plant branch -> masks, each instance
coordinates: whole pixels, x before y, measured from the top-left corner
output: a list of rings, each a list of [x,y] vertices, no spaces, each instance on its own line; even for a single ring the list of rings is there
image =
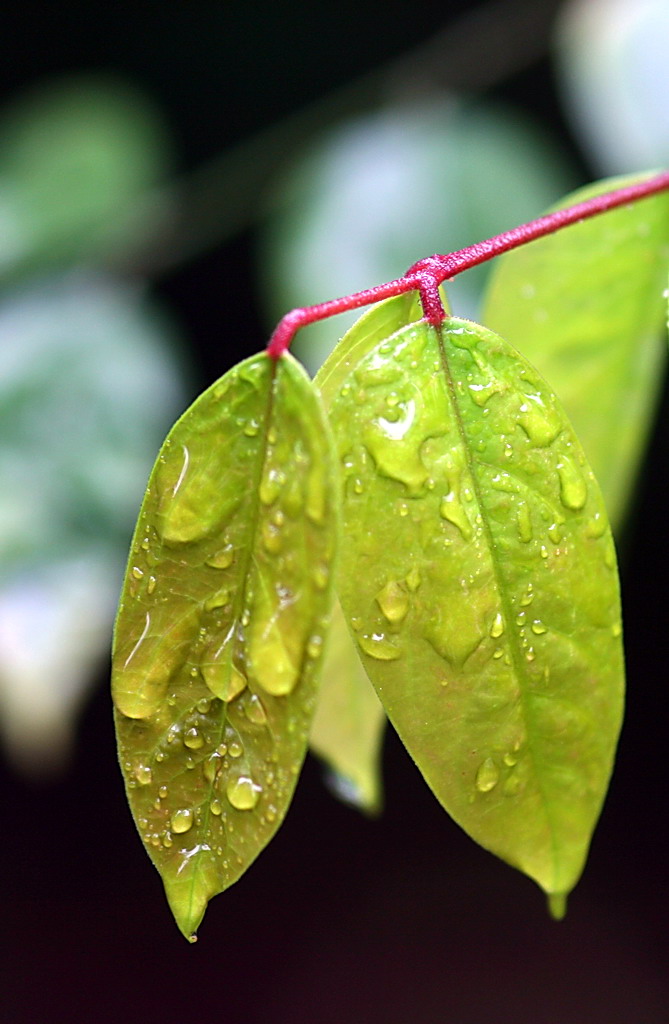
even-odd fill
[[[436,254],[418,261],[400,278],[353,294],[314,305],[294,309],[283,317],[270,338],[266,353],[276,360],[288,349],[298,329],[311,323],[391,297],[415,290],[419,292],[425,319],[432,324],[440,324],[445,316],[438,290],[441,283],[496,256],[579,222],[621,206],[632,203],[669,189],[669,170],[629,186],[598,195],[575,205],[555,211],[489,239],[446,255]]]

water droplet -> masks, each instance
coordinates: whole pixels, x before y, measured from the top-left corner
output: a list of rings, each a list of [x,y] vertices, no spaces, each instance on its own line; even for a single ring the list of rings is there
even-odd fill
[[[551,409],[545,406],[539,395],[527,395],[528,401],[521,404],[518,422],[532,443],[543,448],[553,442],[560,432],[560,421],[556,413]]]
[[[257,725],[262,725],[266,723],[267,717],[265,709],[258,695],[252,694],[249,698],[248,702],[245,707],[246,715],[250,722]]]
[[[167,786],[163,785],[159,788],[158,793],[160,799],[164,799],[166,798],[168,794],[168,790]]]
[[[230,593],[228,588],[222,588],[206,600],[204,605],[205,611],[211,611],[217,608],[226,606],[225,605],[229,603]]]
[[[362,628],[363,622],[361,618],[357,616],[353,616],[350,621],[351,628],[355,631],[359,631]]]
[[[323,640],[321,636],[315,635],[309,639],[306,648],[307,657],[314,659],[321,656],[323,648]]]
[[[439,511],[442,518],[447,520],[457,527],[465,540],[471,539],[472,535],[472,528],[466,513],[455,492],[452,491],[442,498]]]
[[[233,758],[237,758],[241,756],[243,752],[243,748],[241,744],[236,740],[232,740],[228,746],[228,750],[229,756]]]
[[[517,753],[507,752],[503,757],[503,761],[504,765],[508,767],[512,767],[516,765],[518,761]]]
[[[170,823],[171,829],[174,833],[180,834],[188,832],[191,828],[194,820],[193,811],[190,809],[182,809],[177,811],[172,815]]]
[[[530,662],[534,661],[536,656],[534,649],[530,647],[527,651],[525,656],[527,661]]]
[[[216,798],[211,801],[210,806],[210,810],[213,815],[218,816],[222,815],[222,805],[220,801]]]
[[[204,764],[203,769],[203,773],[207,781],[211,783],[215,781],[220,765],[220,758],[213,754]]]
[[[417,567],[414,566],[407,575],[405,579],[406,586],[411,593],[415,592],[419,589],[421,582],[421,574]]]
[[[548,527],[547,532],[549,537],[556,545],[561,541],[562,533],[557,523],[553,523]]]
[[[533,534],[530,509],[526,502],[519,502],[517,512],[517,522],[518,534],[521,541],[527,543],[532,540]]]
[[[587,497],[587,483],[581,471],[574,460],[565,455],[561,459],[557,466],[560,488],[560,498],[564,506],[570,510],[577,511],[584,507]]]
[[[519,793],[523,785],[521,777],[517,774],[510,774],[503,784],[503,791],[505,796],[514,796]]]
[[[261,787],[254,782],[249,776],[240,776],[238,779],[229,781],[226,790],[226,794],[231,805],[238,810],[251,810],[257,805],[261,791]]]
[[[144,764],[140,764],[135,767],[134,774],[135,778],[140,785],[148,785],[152,780],[152,771],[150,767]]]
[[[148,537],[145,537],[142,541],[140,546],[144,551],[148,551],[150,547],[150,541]]]
[[[221,742],[216,749],[216,752],[222,757],[227,754],[227,744]]]
[[[498,638],[504,633],[504,623],[503,616],[498,612],[494,619],[490,629],[490,636],[494,638]]]
[[[206,560],[206,564],[211,567],[225,569],[232,565],[234,557],[234,549],[233,545],[228,543],[217,553]]]
[[[401,651],[392,643],[386,639],[384,634],[363,634],[359,639],[360,646],[364,652],[375,659],[384,661],[395,660],[401,657]]]
[[[258,434],[259,428],[259,424],[256,420],[252,419],[244,427],[244,432],[245,436],[250,437],[254,437]]]
[[[131,573],[134,578],[138,580],[142,579],[144,575],[143,570],[136,566],[132,568]]]
[[[500,393],[504,390],[504,385],[500,382],[495,381],[485,384],[472,384],[468,385],[468,390],[471,398],[478,407],[483,407],[493,395]]]
[[[323,590],[326,588],[329,580],[329,569],[326,563],[321,563],[316,566],[313,572],[312,576],[314,583],[318,589]]]
[[[279,495],[286,479],[284,472],[282,470],[269,466],[264,474],[260,485],[259,494],[261,502],[266,505],[272,504]]]
[[[298,681],[299,675],[299,666],[295,664],[285,644],[277,617],[273,617],[265,624],[258,620],[249,647],[249,672],[265,691],[273,696],[283,696],[291,693]]]
[[[547,629],[541,620],[537,619],[532,622],[531,627],[532,632],[536,635],[541,635],[546,633]]]
[[[157,584],[157,580],[155,576],[150,576],[148,580],[147,587],[147,593],[152,594],[155,590]]]
[[[264,522],[262,525],[262,539],[265,550],[272,554],[277,554],[281,550],[283,543],[283,538],[280,530],[272,522]]]
[[[320,466],[316,463],[307,478],[306,501],[305,509],[308,519],[317,526],[322,526],[325,520],[325,515],[327,504],[327,498],[325,484],[325,478]]]
[[[517,614],[515,622],[519,626],[524,626],[526,619],[526,612],[522,611]]]
[[[163,835],[162,840],[163,846],[166,848],[171,848],[173,845],[173,840],[170,832],[166,831]]]
[[[533,591],[533,587],[532,583],[528,583],[527,589],[525,593],[521,598],[519,604],[520,602],[521,607],[525,607],[529,606],[532,602],[534,597]]]
[[[392,623],[400,623],[406,616],[409,609],[409,599],[406,592],[398,582],[390,581],[386,585],[376,596],[376,600],[385,618]]]
[[[588,522],[585,528],[585,534],[590,538],[597,539],[605,534],[607,525],[605,517],[600,513],[596,513],[594,517]]]
[[[211,708],[212,702],[211,698],[205,697],[199,700],[196,705],[197,711],[202,714],[208,714]]]
[[[201,664],[200,669],[207,685],[214,695],[228,704],[247,687],[247,678],[237,669],[235,665],[224,659],[221,652],[221,656],[218,660],[215,653],[212,661]]]
[[[545,545],[542,545],[540,551],[541,558],[546,559],[548,558],[548,550]]]
[[[479,792],[484,793],[491,791],[497,784],[499,780],[499,770],[491,757],[487,757],[481,764],[476,774],[475,784]]]

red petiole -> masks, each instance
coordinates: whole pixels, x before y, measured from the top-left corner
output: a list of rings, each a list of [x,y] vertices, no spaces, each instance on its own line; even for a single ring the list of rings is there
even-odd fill
[[[505,252],[552,233],[577,222],[669,189],[669,172],[664,172],[636,184],[596,196],[573,206],[556,211],[487,240],[446,255],[434,255],[418,261],[400,278],[353,294],[314,305],[294,309],[283,317],[272,334],[266,350],[269,356],[277,360],[289,347],[298,329],[311,323],[354,309],[414,290],[419,292],[425,318],[430,324],[440,324],[446,316],[438,291],[440,284],[462,272]]]

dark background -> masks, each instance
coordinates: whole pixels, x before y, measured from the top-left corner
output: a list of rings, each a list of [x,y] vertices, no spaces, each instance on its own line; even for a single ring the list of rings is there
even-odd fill
[[[3,766],[0,783],[2,949],[0,965],[0,1018],[11,1024],[116,1021],[169,1024],[183,1020],[227,1024],[406,1024],[659,1024],[669,1021],[666,855],[666,724],[667,642],[665,470],[668,446],[666,420],[653,437],[636,515],[623,546],[623,584],[630,697],[616,773],[583,880],[573,895],[565,922],[552,923],[534,885],[478,848],[444,815],[393,734],[385,748],[386,807],[380,820],[368,820],[337,803],[321,786],[319,766],[309,758],[285,827],[241,882],[212,903],[195,946],[187,946],[171,920],[158,877],[140,846],[127,809],[116,763],[106,663],[100,666],[100,684],[83,713],[72,768],[56,782],[29,783]],[[162,107],[175,137],[181,171],[186,171],[289,113],[418,45],[459,13],[474,12],[484,5],[414,2],[229,3],[217,2],[25,5],[4,16],[0,88],[4,97],[54,72],[102,69],[126,74]],[[202,384],[264,343],[253,265],[254,238],[250,231],[158,277],[156,291],[175,310],[195,348]],[[539,29],[516,67],[487,84],[484,66],[477,74],[484,91],[516,101],[564,134],[544,37]],[[223,338],[219,323],[232,295],[242,314]],[[556,4],[505,6],[545,20]],[[454,76],[469,73],[461,52],[454,54]],[[481,42],[485,54],[506,43],[502,37]]]

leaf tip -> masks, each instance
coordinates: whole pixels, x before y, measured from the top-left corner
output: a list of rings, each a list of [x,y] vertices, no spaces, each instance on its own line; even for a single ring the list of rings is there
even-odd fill
[[[547,893],[548,910],[551,917],[556,921],[560,921],[565,917],[567,909],[567,893]]]

